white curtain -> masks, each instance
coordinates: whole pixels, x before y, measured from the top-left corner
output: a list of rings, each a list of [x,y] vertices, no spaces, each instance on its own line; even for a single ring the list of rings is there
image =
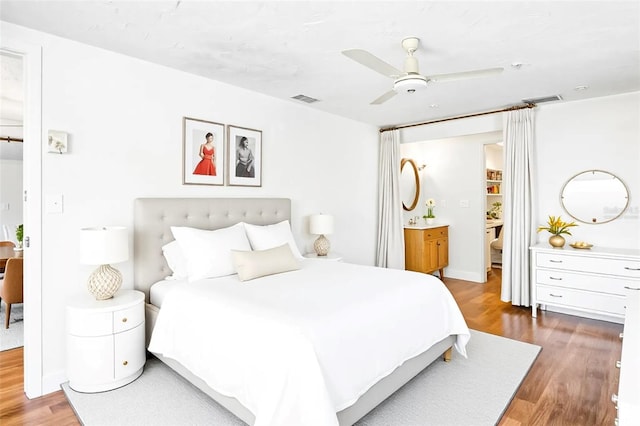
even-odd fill
[[[534,185],[533,170],[534,109],[530,108],[505,112],[504,119],[504,132],[505,164],[503,178],[504,199],[503,212],[505,226],[503,240],[503,262],[501,300],[507,302],[511,301],[513,305],[530,306],[531,302],[530,265],[529,247],[535,239],[535,231],[532,221]]]
[[[379,182],[378,217],[379,221],[376,266],[398,269],[404,269],[405,264],[404,253],[404,243],[402,205],[399,182],[400,178],[400,165],[399,130],[381,132],[379,163]]]

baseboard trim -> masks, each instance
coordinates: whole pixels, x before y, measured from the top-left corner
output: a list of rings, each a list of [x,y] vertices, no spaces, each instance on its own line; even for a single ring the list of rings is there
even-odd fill
[[[60,370],[43,376],[42,385],[42,396],[50,393],[56,392],[61,390],[61,384],[68,380],[66,374],[64,370]]]

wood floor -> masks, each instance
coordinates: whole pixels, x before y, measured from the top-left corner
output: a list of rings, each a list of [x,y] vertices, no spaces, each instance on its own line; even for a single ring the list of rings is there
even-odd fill
[[[617,413],[610,399],[612,394],[617,393],[618,373],[614,366],[621,353],[619,334],[622,330],[622,325],[548,312],[540,313],[537,319],[532,319],[530,309],[514,307],[499,300],[501,270],[494,270],[488,283],[480,284],[445,278],[445,282],[459,304],[470,328],[539,345],[544,347],[498,425],[504,426],[523,425],[613,425]],[[0,352],[0,424],[4,426],[23,425],[78,425],[79,423],[61,391],[33,400],[26,399],[23,392],[23,349]]]

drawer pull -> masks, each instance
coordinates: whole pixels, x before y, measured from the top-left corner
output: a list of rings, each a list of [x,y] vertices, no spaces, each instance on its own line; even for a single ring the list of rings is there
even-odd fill
[[[552,280],[557,280],[559,281],[563,279],[564,278],[559,278],[551,276],[549,278]]]
[[[562,260],[558,260],[550,259],[549,262],[554,263],[563,263],[563,261]]]
[[[624,267],[625,270],[636,271],[640,271],[640,268],[634,268],[628,267]]]
[[[125,323],[127,322],[127,318],[125,316],[123,319],[122,317],[122,322]]]
[[[617,404],[618,400],[618,395],[614,394],[612,394],[611,399],[611,401],[615,404]]]
[[[623,340],[624,336],[624,334],[622,331],[619,335],[619,339],[622,340]]]
[[[564,296],[560,295],[556,295],[552,293],[550,293],[551,298],[552,297],[561,298]]]
[[[616,361],[615,365],[616,367],[616,368],[620,369],[621,367],[621,361]]]
[[[123,363],[123,366],[127,366],[128,365],[128,361],[124,360],[126,361],[123,361],[122,365]]]

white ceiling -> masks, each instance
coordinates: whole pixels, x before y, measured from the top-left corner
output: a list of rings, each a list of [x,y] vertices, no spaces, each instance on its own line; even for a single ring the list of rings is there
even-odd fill
[[[522,99],[559,95],[568,101],[640,90],[640,2],[532,1],[263,1],[27,1],[1,0],[0,19],[135,57],[291,101],[292,96],[302,94],[321,100],[308,106],[378,126],[408,123],[494,109],[521,103]],[[416,53],[422,74],[437,74],[503,66],[504,72],[499,76],[450,82],[430,83],[426,90],[396,96],[382,105],[369,105],[371,101],[392,88],[392,80],[353,61],[341,54],[343,49],[362,48],[402,70],[405,54],[399,42],[408,35],[421,38],[421,47]],[[587,86],[588,90],[575,90],[579,86]]]

